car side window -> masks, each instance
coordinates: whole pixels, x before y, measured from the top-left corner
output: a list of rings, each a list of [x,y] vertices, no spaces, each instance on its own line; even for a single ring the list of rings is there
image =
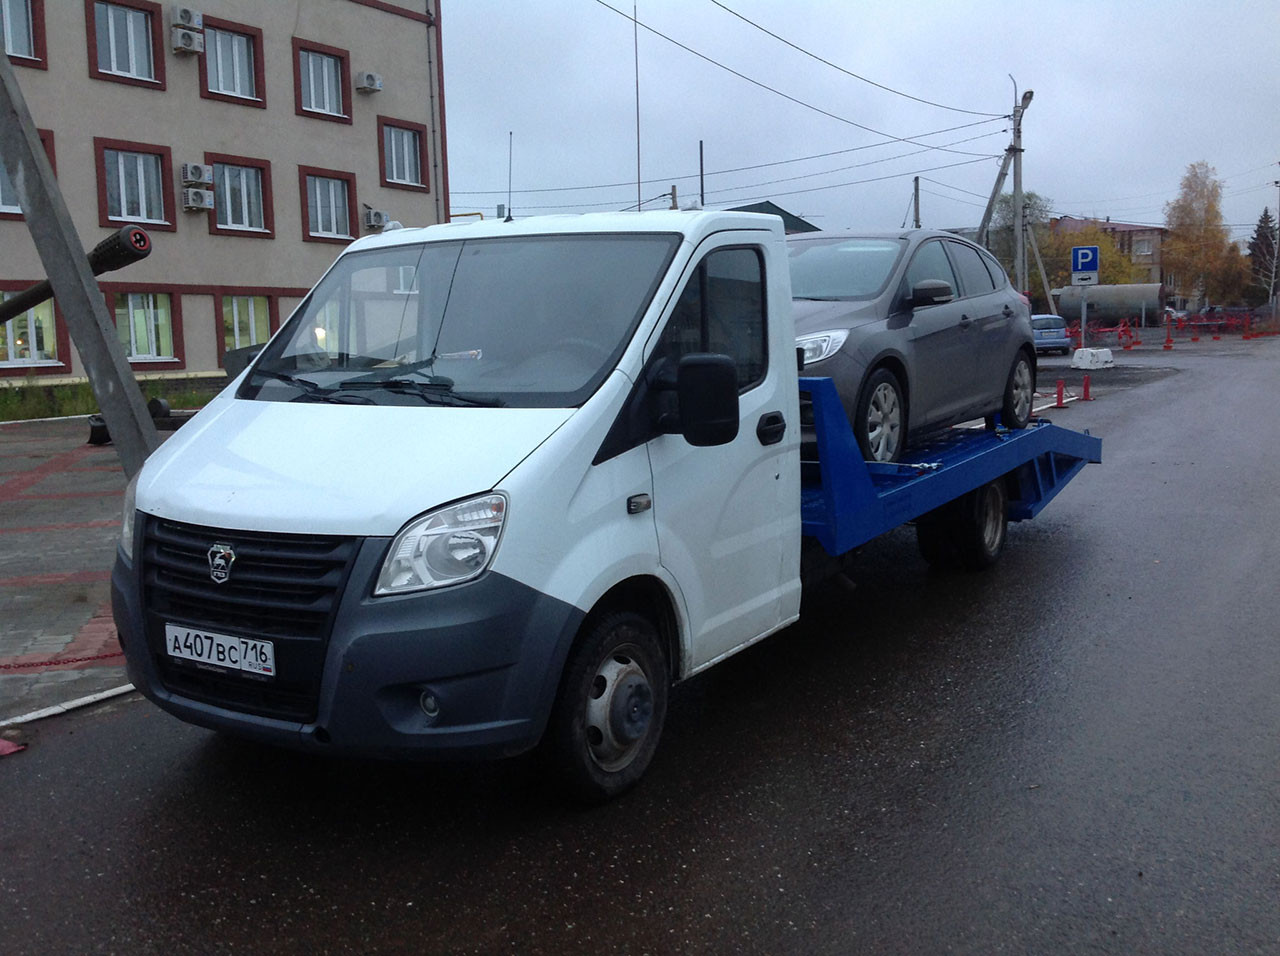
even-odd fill
[[[982,251],[981,256],[993,281],[994,285],[997,290],[1003,289],[1009,285],[1008,278],[1003,268],[989,253]]]
[[[767,363],[767,332],[762,261],[758,250],[750,248],[726,248],[711,252],[701,261],[683,289],[659,341],[655,355],[670,362],[673,367],[686,354],[705,352],[727,354],[734,360],[739,390],[746,391],[764,379]]]
[[[926,280],[945,280],[957,294],[959,290],[954,273],[941,241],[933,240],[922,244],[915,254],[906,272],[906,288],[904,292],[909,295],[911,290],[918,282]]]
[[[968,296],[982,295],[995,291],[995,287],[981,256],[976,249],[958,242],[949,242],[948,246],[960,275],[963,286],[963,295]]]

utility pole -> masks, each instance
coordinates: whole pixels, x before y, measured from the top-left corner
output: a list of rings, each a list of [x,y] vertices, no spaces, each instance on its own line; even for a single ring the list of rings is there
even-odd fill
[[[1027,285],[1027,268],[1023,205],[1021,124],[1023,115],[1033,96],[1033,91],[1027,90],[1023,94],[1019,103],[1015,105],[1013,112],[1013,142],[1011,148],[1013,159],[1013,205],[1015,214],[1014,219],[1014,264],[1017,288],[1021,292],[1025,292]]]
[[[1052,314],[1058,315],[1057,308],[1053,300],[1045,269],[1033,227],[1026,232],[1028,236],[1041,278],[1049,309]]]
[[[127,477],[136,474],[151,451],[159,445],[159,438],[90,265],[40,140],[32,117],[7,58],[0,51],[0,159],[18,195],[20,207],[96,399]]]
[[[1273,221],[1270,280],[1269,288],[1271,309],[1271,316],[1273,327],[1277,318],[1277,301],[1280,297],[1276,291],[1277,260],[1280,256],[1280,205],[1277,206],[1277,214]],[[1280,190],[1280,180],[1272,182]]]
[[[918,229],[921,228],[920,209],[920,179],[918,175],[914,178],[913,201],[913,218],[914,228]]]

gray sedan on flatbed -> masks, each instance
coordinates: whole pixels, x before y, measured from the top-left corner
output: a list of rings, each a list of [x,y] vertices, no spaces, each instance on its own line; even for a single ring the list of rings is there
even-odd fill
[[[986,250],[954,235],[926,230],[908,230],[895,233],[806,233],[788,238],[797,344],[803,351],[805,375],[833,378],[866,459],[880,461],[899,461],[910,438],[966,420],[985,417],[989,427],[1023,428],[1029,423],[1037,362],[1028,301],[1012,287],[1003,269]]]

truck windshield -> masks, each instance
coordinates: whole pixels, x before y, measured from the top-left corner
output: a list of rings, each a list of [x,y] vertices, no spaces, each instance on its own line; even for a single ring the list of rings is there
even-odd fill
[[[256,361],[237,395],[242,398],[273,401],[316,401],[364,404],[555,407],[578,406],[596,390],[618,361],[668,266],[680,237],[668,234],[599,234],[473,239],[387,247],[342,256]]]
[[[896,239],[849,237],[830,237],[821,239],[792,239],[788,241],[789,265],[793,298],[827,300],[869,299],[878,296],[884,290],[905,245],[903,241]]]

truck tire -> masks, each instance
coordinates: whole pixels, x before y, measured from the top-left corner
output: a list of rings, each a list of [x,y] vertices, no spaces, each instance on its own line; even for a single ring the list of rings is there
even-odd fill
[[[982,570],[996,563],[1002,554],[1007,540],[1008,495],[1004,479],[997,479],[926,515],[916,521],[917,544],[923,558],[932,566],[942,568],[957,568],[971,571]]]
[[[638,782],[653,758],[664,723],[669,689],[667,665],[655,627],[647,618],[632,612],[614,612],[599,618],[580,638],[569,655],[543,744],[552,770],[570,796],[588,803],[599,803],[625,792]]]

